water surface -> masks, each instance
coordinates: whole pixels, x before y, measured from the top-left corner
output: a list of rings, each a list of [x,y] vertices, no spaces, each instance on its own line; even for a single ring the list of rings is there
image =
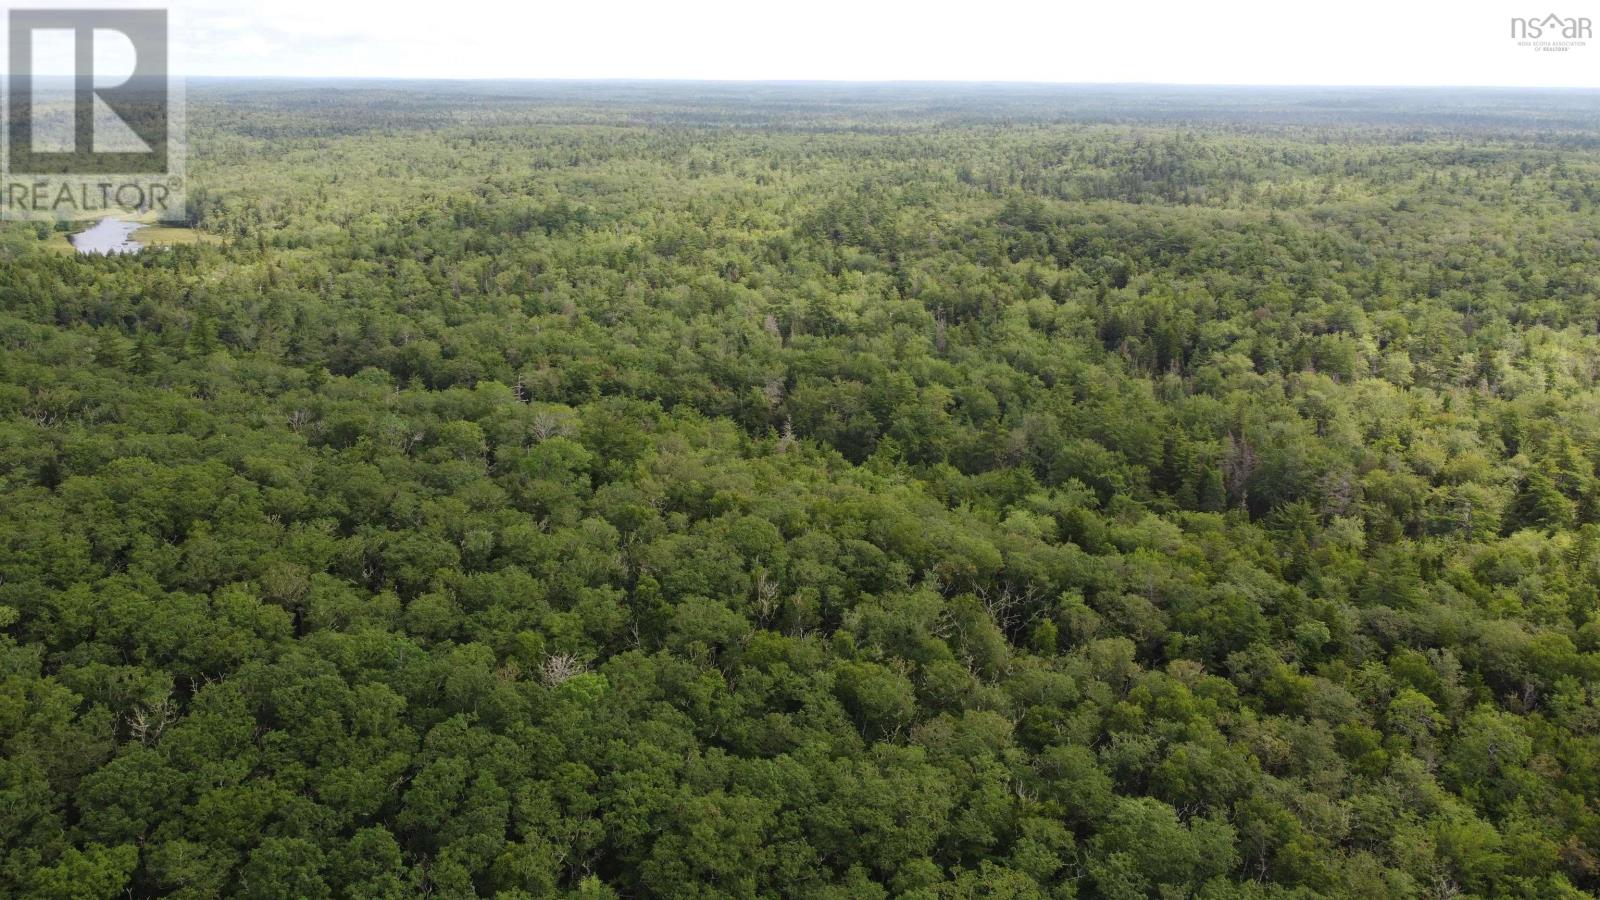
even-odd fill
[[[142,244],[130,240],[131,235],[141,224],[108,217],[101,219],[90,228],[70,236],[69,240],[79,254],[111,254],[132,252],[141,248]]]

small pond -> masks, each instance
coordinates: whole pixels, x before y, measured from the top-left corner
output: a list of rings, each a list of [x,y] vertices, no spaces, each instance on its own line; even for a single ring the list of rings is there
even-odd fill
[[[76,251],[82,254],[109,254],[124,253],[136,251],[142,247],[140,243],[130,240],[132,233],[142,226],[138,223],[109,217],[101,219],[91,227],[81,232],[71,235],[69,239]]]

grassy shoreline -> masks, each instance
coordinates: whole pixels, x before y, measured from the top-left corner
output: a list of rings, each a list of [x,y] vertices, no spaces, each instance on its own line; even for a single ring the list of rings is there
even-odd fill
[[[141,249],[165,247],[206,242],[215,242],[217,238],[186,226],[174,225],[151,222],[140,226],[128,238],[141,245]],[[49,248],[57,252],[73,254],[76,250],[69,237],[91,226],[78,223],[72,232],[54,232],[44,240]]]

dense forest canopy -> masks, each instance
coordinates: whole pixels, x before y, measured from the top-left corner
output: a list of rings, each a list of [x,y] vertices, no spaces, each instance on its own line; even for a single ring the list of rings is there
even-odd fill
[[[209,241],[111,258],[65,255],[31,225],[0,229],[0,895],[32,898],[773,897],[1067,898],[1585,897],[1600,884],[1600,93],[955,86],[203,82],[189,88],[191,222]]]

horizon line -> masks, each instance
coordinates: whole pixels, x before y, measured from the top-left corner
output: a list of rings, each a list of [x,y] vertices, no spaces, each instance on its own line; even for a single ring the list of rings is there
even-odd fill
[[[971,86],[1223,89],[1320,90],[1444,90],[1600,92],[1600,85],[1560,85],[1401,83],[1362,84],[1357,83],[1189,82],[1137,81],[1064,81],[997,79],[943,79],[751,78],[717,78],[633,76],[460,76],[257,74],[191,74],[178,77],[186,80],[349,81],[468,84],[481,83],[554,84],[604,84],[846,86]]]

